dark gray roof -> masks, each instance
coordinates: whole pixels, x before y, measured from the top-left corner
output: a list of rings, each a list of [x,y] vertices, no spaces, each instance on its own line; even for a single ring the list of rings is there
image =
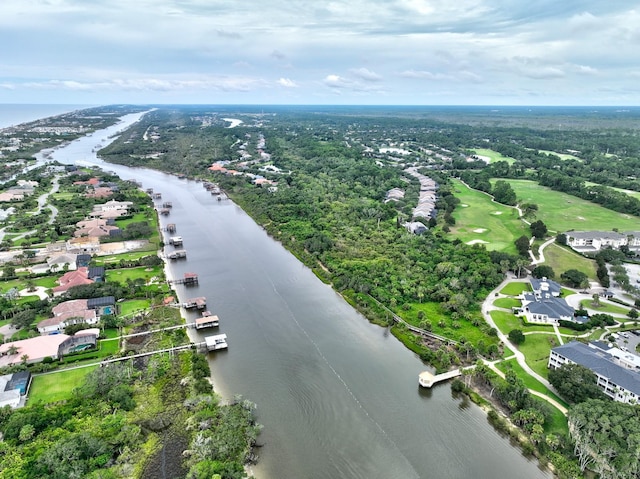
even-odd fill
[[[544,290],[545,286],[547,288],[546,290],[553,294],[554,293],[560,293],[562,288],[561,285],[554,281],[546,278],[540,279],[531,277],[530,281],[533,291],[539,291]]]
[[[566,316],[573,317],[575,311],[572,307],[568,305],[564,299],[558,298],[550,295],[547,297],[540,299],[536,298],[532,293],[528,293],[524,292],[524,298],[527,300],[532,302],[523,307],[532,313],[537,314],[543,314],[553,318],[559,318],[562,316]]]
[[[106,306],[115,305],[115,300],[114,296],[106,296],[108,297],[92,298],[87,300],[87,308],[90,309]]]
[[[93,266],[95,267],[90,267],[88,268],[87,277],[91,279],[91,278],[98,277],[104,277],[105,273],[105,268],[101,266]]]
[[[607,378],[618,386],[636,394],[640,396],[640,373],[630,370],[618,365],[611,360],[611,356],[603,351],[592,348],[582,343],[575,341],[556,347],[551,350],[575,363],[583,366],[602,376]]]

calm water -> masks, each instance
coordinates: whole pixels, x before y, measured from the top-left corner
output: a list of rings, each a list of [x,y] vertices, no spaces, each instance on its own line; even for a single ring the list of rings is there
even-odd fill
[[[98,164],[126,179],[135,178],[163,195],[162,200],[174,203],[171,215],[161,221],[175,223],[189,258],[169,266],[174,277],[190,270],[199,274],[201,284],[195,288],[177,287],[181,301],[194,296],[207,296],[209,310],[221,317],[219,332],[228,334],[229,350],[209,355],[216,389],[226,399],[238,393],[258,404],[257,418],[265,427],[259,441],[265,445],[258,451],[262,459],[253,472],[261,479],[489,478],[547,478],[552,476],[539,470],[535,462],[528,461],[487,423],[486,415],[476,406],[453,398],[448,383],[426,392],[417,386],[417,374],[424,369],[422,362],[384,329],[371,325],[250,219],[241,209],[229,201],[218,202],[197,183],[150,170],[129,168],[101,163],[90,150],[98,143],[141,115],[126,115],[126,123],[75,141],[54,153],[54,159],[65,163]]]
[[[54,116],[90,107],[87,105],[29,104],[0,104],[0,129],[25,123],[48,117]]]

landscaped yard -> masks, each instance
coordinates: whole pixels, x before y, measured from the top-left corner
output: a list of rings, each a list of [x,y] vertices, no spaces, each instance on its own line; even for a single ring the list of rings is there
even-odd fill
[[[35,403],[39,402],[48,403],[65,400],[70,398],[73,390],[81,385],[86,375],[98,366],[90,366],[83,368],[56,372],[48,374],[34,376],[29,393],[29,403]]]
[[[130,300],[119,303],[120,316],[127,316],[134,312],[138,311],[145,310],[150,307],[150,300]]]
[[[640,230],[640,219],[630,215],[616,212],[577,197],[541,186],[536,181],[507,179],[509,183],[515,192],[518,200],[527,203],[534,203],[538,205],[537,219],[542,220],[551,232],[564,232],[570,230],[594,230],[605,231],[617,228],[623,231],[635,231]]]
[[[611,303],[600,302],[599,306],[593,306],[593,300],[585,299],[580,302],[581,308],[588,308],[597,311],[598,313],[621,314],[625,315],[629,312],[630,308],[625,308],[621,306],[612,305]]]
[[[547,366],[551,348],[558,346],[558,340],[554,336],[544,335],[527,335],[525,342],[519,346],[519,350],[525,355],[527,364],[536,372],[545,378],[548,378],[548,371]]]
[[[453,214],[456,223],[451,229],[451,234],[468,244],[473,242],[482,244],[489,250],[495,250],[516,254],[515,241],[519,236],[530,234],[527,226],[519,219],[519,215],[516,209],[493,202],[490,196],[478,191],[470,189],[458,180],[453,180],[455,195],[460,201]]]
[[[144,267],[128,268],[109,270],[106,271],[106,282],[117,282],[121,284],[125,284],[129,280],[143,279],[147,282],[154,277],[159,277],[162,273],[164,269],[160,266],[153,267]]]
[[[568,248],[558,245],[554,243],[546,247],[544,251],[545,260],[544,264],[549,266],[555,271],[558,280],[562,273],[570,269],[575,269],[586,274],[590,280],[596,281],[596,265],[594,261],[586,258],[574,252]]]
[[[491,316],[499,330],[506,334],[508,334],[511,330],[516,329],[522,329],[523,327],[519,318],[514,315],[513,314],[501,311],[490,311]]]
[[[520,307],[522,303],[521,302],[520,300],[513,298],[501,298],[497,299],[493,302],[494,306],[502,308],[510,309],[516,307]]]
[[[500,294],[511,296],[516,296],[520,295],[524,291],[531,291],[530,283],[526,282],[521,282],[515,281],[507,284],[500,292]]]

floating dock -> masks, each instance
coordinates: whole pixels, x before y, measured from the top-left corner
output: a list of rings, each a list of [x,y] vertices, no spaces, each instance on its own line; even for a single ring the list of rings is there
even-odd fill
[[[228,349],[227,338],[227,334],[220,334],[216,335],[205,337],[205,341],[206,345],[208,351],[213,351],[223,349]]]

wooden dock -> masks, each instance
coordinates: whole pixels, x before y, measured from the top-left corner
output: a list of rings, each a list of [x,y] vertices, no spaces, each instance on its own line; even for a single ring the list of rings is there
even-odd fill
[[[186,309],[192,309],[196,308],[200,310],[204,310],[206,307],[206,298],[204,297],[195,297],[197,298],[192,298],[187,300],[183,303],[183,307]]]
[[[175,246],[182,246],[183,244],[183,240],[181,236],[174,236],[169,238],[169,244]]]
[[[176,251],[169,253],[167,256],[168,259],[173,260],[183,259],[187,257],[187,253],[186,250],[176,250]]]
[[[168,281],[169,284],[173,284],[174,285],[179,284],[183,284],[186,286],[193,286],[198,285],[198,275],[195,273],[184,273],[184,274],[183,278],[179,279],[173,280]]]
[[[423,387],[430,388],[435,384],[461,375],[460,369],[457,369],[436,375],[435,375],[428,371],[425,371],[419,374],[419,380],[418,378],[419,385]]]

